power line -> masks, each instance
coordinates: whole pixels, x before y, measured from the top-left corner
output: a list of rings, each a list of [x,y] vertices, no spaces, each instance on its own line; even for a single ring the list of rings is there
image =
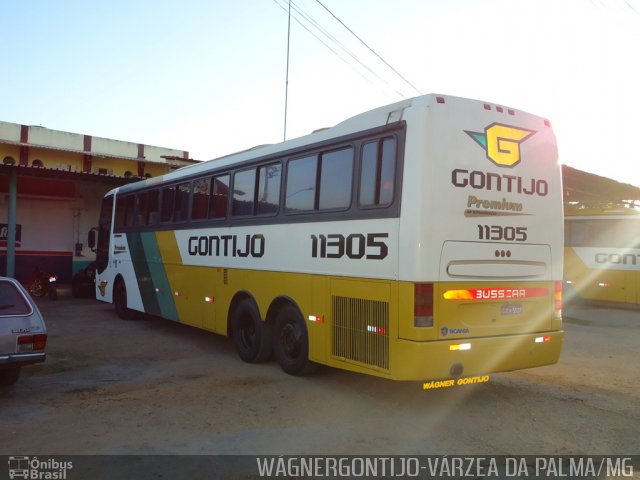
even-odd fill
[[[640,15],[636,9],[632,6],[628,0],[623,0],[626,5],[637,15]]]
[[[381,82],[385,84],[398,95],[403,98],[407,97],[392,86],[388,82],[369,67],[361,60],[324,29],[316,21],[293,2],[291,2],[293,10],[297,13],[292,15],[293,19],[305,30],[320,42],[324,46],[343,62],[350,67],[366,81],[373,86],[373,82],[368,78],[350,62],[344,58],[339,53],[301,21],[300,17],[310,24],[353,59],[363,68],[367,70]],[[288,12],[287,8],[281,4],[278,0],[273,0],[283,11]]]
[[[421,95],[421,92],[410,82],[377,53],[352,30],[324,5],[320,0],[315,1],[320,5],[335,19],[357,39],[370,51],[397,75],[406,83],[412,88],[419,94]]]
[[[332,35],[308,14],[302,10],[302,8],[294,4],[294,9],[306,20],[331,41],[335,44],[363,68],[369,72],[380,81],[387,85],[391,89],[402,98],[406,98],[407,97],[396,89],[387,81],[379,75],[355,54],[344,46],[337,38]]]
[[[315,38],[323,45],[335,55],[346,64],[352,68],[364,78],[367,82],[372,83],[370,80],[365,77],[357,70],[346,60],[343,58],[332,48],[316,34],[313,32],[305,25],[294,15],[292,15],[293,18],[298,24]],[[287,8],[281,5],[277,0],[273,0],[280,8],[287,12]]]

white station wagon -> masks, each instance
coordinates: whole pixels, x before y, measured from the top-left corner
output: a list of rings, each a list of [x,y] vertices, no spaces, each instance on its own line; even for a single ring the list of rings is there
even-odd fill
[[[45,350],[47,338],[46,327],[42,315],[35,303],[19,282],[11,278],[0,277],[0,386],[14,384],[19,378],[21,367],[44,361],[46,357]]]

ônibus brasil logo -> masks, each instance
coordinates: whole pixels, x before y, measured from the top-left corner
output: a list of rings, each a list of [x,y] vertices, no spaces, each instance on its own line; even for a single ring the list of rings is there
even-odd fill
[[[504,167],[512,167],[518,164],[521,160],[520,153],[520,144],[537,132],[532,130],[524,129],[497,123],[494,123],[485,128],[484,133],[480,132],[464,131],[485,150],[487,154],[487,158],[497,165]]]

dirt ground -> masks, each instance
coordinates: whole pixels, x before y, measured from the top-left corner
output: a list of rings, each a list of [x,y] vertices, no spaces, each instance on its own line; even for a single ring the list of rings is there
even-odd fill
[[[565,308],[566,344],[559,365],[491,376],[490,383],[427,391],[417,382],[396,382],[325,368],[307,378],[286,376],[274,362],[253,366],[240,361],[228,339],[164,320],[122,321],[115,316],[112,306],[89,299],[61,298],[58,302],[42,301],[40,305],[49,328],[48,358],[45,364],[24,369],[22,378],[14,387],[0,391],[0,455],[132,454],[497,454],[640,454],[640,367],[638,349],[640,342],[640,311],[583,306]]]

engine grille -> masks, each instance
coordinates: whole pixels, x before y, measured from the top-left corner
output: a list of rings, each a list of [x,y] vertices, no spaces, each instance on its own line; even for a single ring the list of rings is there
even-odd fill
[[[333,317],[332,338],[332,355],[384,369],[389,369],[389,306],[388,302],[338,296],[332,296]]]

